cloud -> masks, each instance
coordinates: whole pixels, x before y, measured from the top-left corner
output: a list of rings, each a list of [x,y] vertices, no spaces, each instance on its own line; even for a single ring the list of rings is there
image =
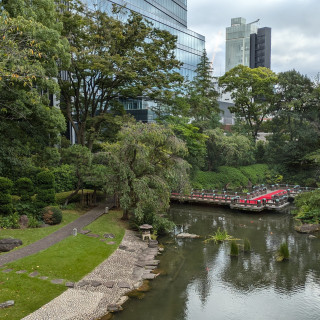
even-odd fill
[[[250,0],[240,0],[236,1],[232,0],[217,1],[207,0],[188,0],[188,28],[206,36],[206,47],[209,57],[215,56],[214,65],[215,73],[218,75],[224,72],[225,58],[225,31],[226,27],[230,26],[231,18],[238,17],[245,17],[248,23],[260,18],[259,27],[270,27],[272,30],[272,50],[271,63],[273,71],[280,72],[295,69],[303,74],[313,76],[320,71],[320,48],[319,25],[320,0],[266,0],[262,1]]]

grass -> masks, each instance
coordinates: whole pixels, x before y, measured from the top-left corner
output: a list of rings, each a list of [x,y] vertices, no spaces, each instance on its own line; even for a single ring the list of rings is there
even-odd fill
[[[46,228],[38,228],[16,229],[1,229],[1,239],[8,238],[17,238],[22,240],[23,245],[18,248],[28,245],[41,239],[54,232],[73,221],[86,212],[83,208],[82,210],[63,210],[63,218],[62,222],[58,225],[45,227]],[[0,253],[1,255],[5,253]]]
[[[237,244],[233,239],[230,243],[230,255],[233,256],[238,256],[239,254],[239,248]]]
[[[214,241],[216,244],[224,241],[239,240],[234,238],[230,235],[228,234],[226,230],[222,230],[222,232],[219,227],[213,236],[212,234],[208,239],[207,238],[204,242],[206,243],[212,241]]]
[[[284,260],[288,260],[290,255],[288,247],[288,244],[286,243],[282,243],[277,253],[276,257],[276,261],[280,262]]]
[[[8,264],[7,267],[14,269],[9,273],[4,273],[0,272],[0,301],[15,300],[15,305],[7,309],[0,310],[0,319],[9,319],[11,320],[20,319],[37,309],[63,292],[67,288],[63,285],[52,285],[49,280],[55,278],[64,279],[67,281],[77,281],[81,279],[114,252],[123,238],[125,230],[124,225],[119,221],[123,212],[111,210],[109,214],[102,216],[87,227],[93,233],[99,234],[101,238],[93,238],[80,234],[75,237],[71,236],[51,247],[43,251]],[[116,243],[110,246],[104,242],[100,241],[104,233],[113,233],[116,238],[110,239]],[[49,276],[48,280],[42,280],[35,278],[31,278],[26,275],[36,270],[42,276]],[[27,274],[15,274],[19,270],[27,270]]]

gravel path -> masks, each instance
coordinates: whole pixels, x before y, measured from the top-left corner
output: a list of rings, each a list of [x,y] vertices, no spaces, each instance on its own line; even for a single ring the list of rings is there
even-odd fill
[[[157,265],[159,261],[153,259],[158,253],[157,242],[149,243],[142,241],[135,232],[127,230],[120,246],[112,255],[76,284],[74,288],[67,289],[66,291],[33,313],[22,319],[25,320],[89,320],[98,319],[107,314],[108,311],[120,309],[122,304],[126,301],[127,297],[123,296],[129,291],[140,286],[143,279],[150,279],[156,276],[150,271]]]
[[[69,224],[60,229],[44,238],[23,248],[12,251],[0,256],[0,266],[5,264],[33,254],[46,249],[51,246],[59,242],[65,238],[71,235],[74,228],[77,228],[78,231],[95,220],[103,214],[106,206],[111,207],[113,205],[112,201],[109,201],[96,207]]]

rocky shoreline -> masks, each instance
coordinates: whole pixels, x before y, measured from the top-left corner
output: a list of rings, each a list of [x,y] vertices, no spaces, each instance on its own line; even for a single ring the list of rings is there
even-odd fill
[[[93,320],[98,319],[106,315],[110,312],[118,311],[122,309],[122,304],[129,298],[125,295],[131,291],[138,288],[143,284],[143,280],[149,280],[153,279],[158,275],[153,273],[160,260],[155,260],[156,255],[159,253],[157,241],[151,240],[150,242],[142,241],[136,232],[127,230],[119,248],[114,253],[80,281],[60,295],[22,320],[54,319],[65,320]]]

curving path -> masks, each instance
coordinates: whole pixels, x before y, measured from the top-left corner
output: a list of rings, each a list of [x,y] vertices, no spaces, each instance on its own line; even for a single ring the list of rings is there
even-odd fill
[[[44,238],[37,241],[23,248],[12,251],[0,256],[0,266],[8,263],[25,257],[36,253],[42,250],[44,250],[71,235],[74,228],[77,228],[78,231],[95,220],[99,217],[104,213],[105,207],[109,207],[109,208],[113,206],[113,200],[108,200],[108,201],[94,208],[83,215],[74,221],[67,225]]]

